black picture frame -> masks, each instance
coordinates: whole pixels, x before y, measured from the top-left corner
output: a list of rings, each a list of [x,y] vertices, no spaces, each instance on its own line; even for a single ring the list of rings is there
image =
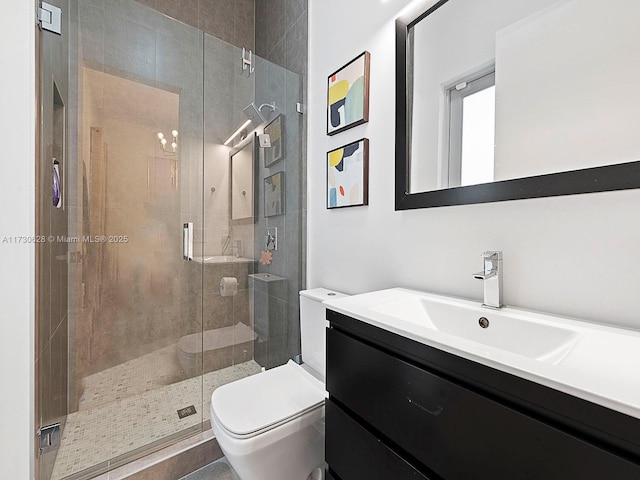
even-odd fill
[[[263,148],[264,154],[264,163],[265,169],[284,159],[285,156],[284,117],[281,113],[264,127],[263,132],[269,135],[271,146]]]
[[[360,139],[327,152],[326,157],[326,209],[334,209],[345,208],[368,205],[369,149],[369,141],[366,137]],[[345,155],[345,157],[340,158],[341,162],[346,160],[350,150],[353,154],[361,148],[362,150],[362,177],[360,178],[362,187],[361,201],[353,203],[346,200],[343,202],[339,202],[339,196],[344,194],[345,198],[349,192],[345,192],[339,193],[337,189],[342,188],[336,184],[332,189],[332,182],[331,178],[337,175],[337,168],[331,165],[331,155],[338,151],[340,155]]]
[[[333,135],[369,121],[370,65],[370,54],[367,50],[360,54],[327,77],[327,135]],[[334,95],[331,88],[336,86],[340,79],[340,74],[346,74],[349,68],[354,68],[357,64],[358,74],[360,72],[359,64],[362,58],[362,74],[363,80],[361,83],[358,76],[357,85],[354,89],[355,82],[349,85],[347,92],[351,91],[353,92],[362,91],[362,99],[358,93],[354,93],[356,105],[358,111],[360,106],[357,102],[362,102],[362,114],[351,120],[347,120],[347,111],[346,104],[348,95],[340,88],[341,93]],[[341,81],[348,81],[346,78]]]

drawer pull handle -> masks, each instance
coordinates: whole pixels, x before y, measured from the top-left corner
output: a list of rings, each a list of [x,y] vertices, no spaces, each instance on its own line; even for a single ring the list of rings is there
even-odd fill
[[[407,401],[411,404],[417,407],[427,413],[434,416],[438,416],[443,412],[443,408],[442,406],[438,406],[438,408],[434,410],[429,409],[418,403],[414,401],[410,398],[406,397]]]

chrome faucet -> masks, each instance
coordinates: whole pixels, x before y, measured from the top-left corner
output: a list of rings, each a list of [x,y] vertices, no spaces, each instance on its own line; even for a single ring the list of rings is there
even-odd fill
[[[502,298],[502,251],[487,251],[482,254],[484,265],[484,270],[473,275],[475,279],[483,280],[484,294],[484,300],[482,304],[483,307],[498,309],[503,307]]]

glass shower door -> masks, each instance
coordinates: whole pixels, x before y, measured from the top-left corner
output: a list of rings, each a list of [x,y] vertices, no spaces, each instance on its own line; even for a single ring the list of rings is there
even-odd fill
[[[206,416],[212,392],[219,384],[283,364],[300,352],[298,291],[302,288],[303,256],[302,251],[304,172],[302,136],[302,83],[300,76],[245,50],[244,58],[252,62],[244,67],[242,50],[205,34],[204,50],[205,80],[204,168],[205,258],[203,273],[204,383],[203,400]],[[230,294],[220,289],[220,282],[231,281],[235,286]],[[260,143],[256,135],[269,136],[269,146]],[[265,242],[269,231],[278,242]],[[269,261],[264,261],[263,251],[270,254]]]
[[[41,256],[42,277],[51,279],[43,291],[43,300],[56,284],[66,284],[58,310],[66,313],[61,328],[41,331],[41,360],[56,359],[56,371],[68,371],[68,388],[58,385],[56,417],[64,418],[61,445],[52,468],[43,468],[40,479],[89,479],[208,427],[210,396],[217,386],[286,362],[300,351],[298,293],[304,282],[304,153],[301,110],[302,86],[300,76],[253,55],[253,71],[242,69],[242,50],[161,14],[133,0],[51,0],[70,5],[68,95],[50,95],[55,118],[65,118],[68,138],[61,174],[62,208],[53,212],[68,226],[63,240]],[[50,167],[42,169],[42,205],[50,200]],[[51,255],[62,262],[61,276],[53,278]],[[268,134],[272,146],[259,146],[253,134]],[[40,385],[51,385],[44,370],[40,370]],[[271,253],[270,262],[259,262],[265,250]],[[50,219],[44,210],[38,221],[45,225]],[[54,121],[52,128],[60,133],[60,121]],[[191,234],[182,236],[186,224]],[[192,249],[185,252],[185,239]]]
[[[69,267],[69,381],[68,416],[51,478],[90,478],[203,429],[201,358],[202,330],[202,264],[183,259],[183,224],[192,224],[193,256],[201,255],[203,224],[203,33],[131,0],[114,2],[72,1],[71,17],[77,19],[76,32],[71,41],[72,75],[69,94],[76,108],[70,111],[75,158],[67,170],[66,188],[69,193],[69,237],[78,240],[67,244]],[[180,342],[190,347],[179,349]]]

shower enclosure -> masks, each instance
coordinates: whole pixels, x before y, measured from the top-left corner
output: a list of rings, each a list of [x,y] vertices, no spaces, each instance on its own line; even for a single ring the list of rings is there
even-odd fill
[[[38,277],[37,418],[40,426],[39,479],[87,479],[208,428],[210,394],[220,385],[282,363],[299,351],[298,291],[302,286],[302,197],[303,193],[302,118],[297,104],[302,101],[301,77],[242,49],[164,15],[133,0],[53,0],[63,11],[63,34],[41,33],[42,149],[38,167],[38,231],[48,240],[37,246]],[[261,146],[254,135],[266,133],[270,146]],[[259,264],[262,252],[270,251],[271,264]]]

